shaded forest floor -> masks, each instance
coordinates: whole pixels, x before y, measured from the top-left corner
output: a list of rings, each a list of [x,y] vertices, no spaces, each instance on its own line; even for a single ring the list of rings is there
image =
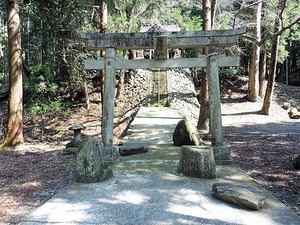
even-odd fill
[[[222,107],[225,142],[231,146],[232,155],[236,163],[259,183],[269,190],[285,204],[300,215],[300,172],[293,169],[293,158],[300,153],[299,134],[300,120],[292,120],[288,118],[287,112],[280,107],[283,102],[290,102],[299,108],[300,94],[300,87],[287,86],[282,84],[276,84],[271,116],[258,115],[257,111],[261,108],[261,102],[253,103],[245,101],[246,79],[242,77],[238,79],[227,79],[226,84],[223,89]],[[98,96],[92,99],[91,110],[86,110],[82,104],[78,104],[68,111],[69,117],[58,115],[44,115],[38,118],[30,118],[25,116],[24,120],[25,128],[24,133],[26,144],[13,148],[1,149],[0,154],[0,224],[16,224],[49,199],[65,186],[74,176],[74,155],[62,155],[62,150],[67,142],[71,140],[73,134],[67,128],[74,124],[82,123],[87,127],[84,133],[99,136],[101,131],[101,109],[97,100]],[[116,120],[115,135],[117,140],[123,137],[134,115],[135,110],[121,114]],[[3,139],[7,102],[3,101],[0,104],[0,140]]]

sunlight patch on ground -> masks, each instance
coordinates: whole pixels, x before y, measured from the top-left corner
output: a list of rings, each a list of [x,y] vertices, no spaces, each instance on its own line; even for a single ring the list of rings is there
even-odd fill
[[[199,192],[189,189],[183,189],[179,190],[178,196],[180,196],[180,199],[185,201],[192,202],[196,203],[201,202],[206,200],[206,197],[203,197],[203,196],[199,194]]]
[[[33,214],[37,214],[39,218],[43,218],[44,221],[58,221],[63,222],[82,221],[87,219],[91,216],[88,214],[88,210],[91,206],[86,204],[80,203],[70,203],[63,199],[59,199],[48,204],[47,207],[41,208]],[[65,216],[68,215],[67,217]]]
[[[134,191],[124,191],[117,194],[115,198],[121,201],[126,202],[132,204],[141,204],[145,203],[150,199],[149,197],[142,194],[138,192]]]
[[[210,219],[214,219],[213,215],[212,214],[201,207],[199,206],[187,206],[179,204],[171,204],[167,209],[168,212],[176,213],[178,214],[190,216],[200,218]]]
[[[56,144],[50,145],[48,144],[38,143],[38,145],[33,143],[34,144],[28,143],[24,143],[24,144],[13,147],[9,147],[5,149],[10,150],[16,151],[21,153],[32,152],[37,152],[37,153],[53,151],[59,151],[64,149],[65,147],[65,145],[63,144]]]

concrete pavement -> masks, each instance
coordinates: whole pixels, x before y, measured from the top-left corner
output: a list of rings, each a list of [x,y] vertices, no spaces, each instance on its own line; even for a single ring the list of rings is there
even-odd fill
[[[217,166],[217,179],[211,180],[187,177],[177,173],[176,169],[178,161],[179,147],[172,146],[172,134],[177,123],[181,118],[177,110],[169,108],[160,108],[142,107],[135,118],[124,141],[124,146],[148,146],[149,152],[130,156],[120,157],[120,163],[113,165],[114,178],[101,183],[86,184],[72,183],[47,202],[20,224],[25,225],[50,224],[106,224],[113,225],[122,224],[127,225],[136,224],[147,225],[195,224],[234,225],[242,224],[249,225],[300,225],[300,218],[293,212],[256,183],[243,171],[235,165],[223,165]],[[253,211],[237,207],[223,202],[211,196],[211,189],[214,182],[231,182],[246,183],[262,190],[267,195],[267,205],[260,211]]]

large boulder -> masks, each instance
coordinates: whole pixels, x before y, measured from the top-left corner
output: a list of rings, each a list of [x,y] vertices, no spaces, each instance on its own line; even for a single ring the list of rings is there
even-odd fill
[[[243,207],[254,210],[258,210],[262,209],[266,202],[266,198],[262,191],[258,190],[258,189],[251,186],[241,184],[221,183],[215,183],[212,188],[212,195],[217,198],[226,202],[234,204],[238,206]]]
[[[173,141],[174,145],[179,146],[179,147],[183,145],[194,145],[199,146],[201,142],[197,129],[188,119],[184,119],[179,121],[174,131],[173,136]]]
[[[113,173],[111,168],[107,164],[104,159],[103,155],[104,149],[103,142],[98,138],[90,136],[85,136],[80,142],[78,147],[78,151],[76,157],[76,179],[78,182],[85,183],[101,182],[106,180],[112,177]]]

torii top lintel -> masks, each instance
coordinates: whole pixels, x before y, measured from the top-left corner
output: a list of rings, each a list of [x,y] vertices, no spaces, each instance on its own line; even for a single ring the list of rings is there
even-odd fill
[[[85,40],[87,48],[98,50],[103,50],[107,48],[113,48],[121,50],[130,49],[152,49],[155,47],[157,40],[162,38],[166,40],[167,48],[173,49],[176,48],[199,48],[206,47],[210,46],[225,47],[231,46],[237,44],[239,40],[239,36],[246,33],[246,27],[241,27],[236,29],[222,30],[199,31],[181,32],[160,32],[138,33],[92,33],[78,32],[79,37]]]

